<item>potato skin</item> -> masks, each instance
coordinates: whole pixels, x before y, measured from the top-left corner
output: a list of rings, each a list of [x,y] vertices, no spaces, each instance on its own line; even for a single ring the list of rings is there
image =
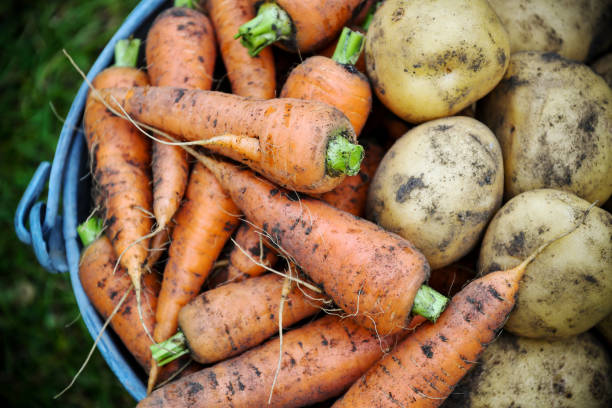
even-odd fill
[[[591,68],[598,74],[601,75],[609,86],[612,87],[612,52],[601,57],[591,64]]]
[[[428,122],[413,128],[395,142],[383,159],[372,181],[368,195],[366,214],[369,219],[409,240],[424,253],[432,269],[440,268],[453,262],[465,255],[476,243],[489,220],[500,205],[503,193],[503,168],[501,150],[495,137],[486,126],[474,119],[467,117],[450,117]]]
[[[505,196],[510,198],[524,191],[541,188],[556,188],[569,191],[590,202],[597,200],[601,206],[612,193],[612,91],[602,78],[585,65],[564,59],[556,54],[531,52],[521,52],[512,55],[509,68],[500,83],[478,106],[480,119],[491,128],[499,140],[503,150],[505,173]]]
[[[504,332],[499,338],[488,346],[475,369],[464,378],[442,407],[446,408],[536,407],[592,408],[606,408],[612,406],[612,362],[604,346],[592,334],[588,333],[562,340],[553,341],[522,338]]]
[[[392,111],[406,121],[416,123],[451,115],[460,111],[488,93],[501,79],[507,67],[510,53],[508,36],[495,13],[485,0],[449,0],[417,1],[387,0],[377,10],[366,36],[365,54],[367,71],[378,98]]]
[[[516,304],[504,328],[515,334],[532,338],[560,338],[579,334],[591,328],[612,311],[612,215],[599,207],[592,207],[584,223],[569,235],[550,245],[527,267],[525,275],[521,282]],[[568,192],[551,189],[540,189],[523,193],[508,201],[497,213],[487,228],[481,247],[477,268],[480,275],[516,266],[540,246],[558,237],[571,229],[582,220],[585,211],[590,207],[590,203]]]

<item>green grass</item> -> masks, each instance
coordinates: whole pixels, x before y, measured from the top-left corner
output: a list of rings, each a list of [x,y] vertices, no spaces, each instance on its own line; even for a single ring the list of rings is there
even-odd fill
[[[114,376],[97,351],[73,387],[57,401],[52,397],[66,386],[80,366],[93,342],[80,318],[67,275],[50,275],[38,265],[31,248],[20,243],[13,232],[13,215],[19,199],[39,162],[52,159],[62,122],[54,115],[49,104],[53,104],[60,116],[65,116],[80,84],[80,78],[60,51],[65,47],[80,66],[87,70],[137,1],[95,0],[33,1],[22,7],[21,2],[0,2],[0,15],[4,16],[0,29],[0,42],[2,46],[0,65],[0,105],[2,109],[0,152],[0,194],[2,201],[0,208],[0,247],[2,263],[0,291],[0,342],[2,353],[0,367],[0,399],[12,407],[43,407],[48,406],[79,407],[133,406],[134,402]]]

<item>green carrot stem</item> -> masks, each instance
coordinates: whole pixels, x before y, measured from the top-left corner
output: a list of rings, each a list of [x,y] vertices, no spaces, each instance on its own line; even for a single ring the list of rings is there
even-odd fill
[[[194,7],[193,1],[191,0],[175,0],[174,5],[174,7],[181,7],[193,9]]]
[[[337,62],[344,65],[355,65],[365,44],[364,35],[358,32],[354,31],[347,27],[344,27],[342,31],[335,50],[332,59]]]
[[[162,366],[184,355],[190,353],[186,345],[186,338],[182,332],[178,331],[177,333],[165,341],[150,346],[151,353],[158,366]]]
[[[362,29],[367,32],[372,21],[375,12],[382,3],[381,1],[375,3],[371,6],[365,19],[361,26]]]
[[[346,138],[340,134],[331,137],[328,143],[326,157],[326,166],[327,174],[333,177],[345,174],[351,176],[356,175],[360,169],[361,162],[364,156],[364,148],[360,145],[352,143]]]
[[[446,307],[449,301],[449,299],[432,288],[426,285],[422,285],[419,289],[415,297],[412,312],[413,314],[422,316],[433,322],[435,322]]]
[[[240,38],[241,44],[246,48],[251,56],[255,56],[265,47],[279,40],[289,40],[293,31],[293,25],[289,16],[280,6],[273,2],[266,2],[260,6],[256,17],[239,27],[238,33],[234,37],[235,39]]]
[[[92,243],[101,235],[103,228],[103,223],[102,219],[95,217],[91,217],[77,227],[77,231],[82,243],[86,247]]]
[[[115,66],[122,67],[136,67],[137,62],[138,58],[139,49],[141,42],[137,37],[133,39],[124,39],[120,40],[116,43],[115,50]]]

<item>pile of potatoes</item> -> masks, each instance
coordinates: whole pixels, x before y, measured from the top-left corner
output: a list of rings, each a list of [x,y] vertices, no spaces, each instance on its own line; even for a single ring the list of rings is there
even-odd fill
[[[499,339],[489,346],[476,370],[465,379],[444,406],[479,407],[523,406],[612,407],[612,363],[609,352],[612,341],[612,158],[612,0],[555,1],[551,0],[459,0],[415,1],[387,0],[378,8],[367,34],[365,53],[367,72],[379,100],[411,128],[390,147],[373,178],[368,197],[367,218],[413,242],[426,256],[433,270],[447,271],[458,265],[473,267],[474,276],[514,267],[544,244],[568,233],[541,252],[528,267],[521,284],[516,305]]]

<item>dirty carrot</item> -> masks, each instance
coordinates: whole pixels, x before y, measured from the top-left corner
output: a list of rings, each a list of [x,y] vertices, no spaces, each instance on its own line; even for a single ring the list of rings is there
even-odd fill
[[[166,265],[156,313],[156,324],[153,337],[156,342],[164,341],[176,333],[179,310],[199,293],[201,287],[211,270],[225,243],[239,223],[239,211],[228,196],[224,192],[215,179],[214,175],[201,164],[196,164],[191,173],[184,202],[175,216],[176,224],[173,230],[168,260]],[[149,383],[149,390],[155,383],[155,370],[153,370]]]
[[[372,104],[372,95],[369,81],[366,76],[357,70],[354,65],[359,57],[365,43],[363,34],[351,30],[345,26],[342,32],[335,51],[331,59],[320,55],[310,57],[292,70],[281,91],[280,97],[294,98],[315,100],[327,103],[337,108],[348,117],[357,135],[359,135],[369,115]]]
[[[167,385],[154,392],[139,403],[138,407],[222,407],[293,407],[302,406],[325,400],[340,394],[395,343],[394,335],[382,339],[348,319],[342,319],[336,316],[326,316],[300,328],[288,332],[283,335],[281,367],[269,406],[268,401],[278,361],[279,339],[271,340],[232,359],[224,361]]]
[[[206,0],[205,5],[215,28],[221,54],[232,89],[232,93],[241,96],[268,99],[275,97],[276,93],[275,66],[271,48],[264,49],[255,57],[250,56],[247,50],[233,37],[240,26],[255,17],[255,13],[252,0]]]
[[[363,148],[357,144],[354,130],[345,115],[335,108],[321,102],[286,98],[279,98],[268,100],[257,100],[219,92],[166,87],[107,88],[98,92],[113,109],[120,111],[114,100],[134,119],[189,141],[198,141],[208,149],[242,162],[282,186],[302,192],[323,193],[332,189],[342,181],[345,175],[357,174],[363,155]]]
[[[335,37],[352,17],[360,12],[365,4],[364,0],[330,0],[326,1],[315,0],[292,1],[288,0],[264,1],[257,10],[257,16],[241,26],[234,38],[240,38],[241,44],[249,50],[250,55],[255,55],[265,47],[273,43],[289,51],[307,53],[315,51],[323,47]]]
[[[145,52],[150,82],[155,86],[179,86],[192,89],[210,89],[212,85],[216,53],[215,35],[210,21],[204,14],[187,7],[179,7],[177,3],[185,3],[185,0],[177,0],[175,6],[159,14],[148,31]],[[153,200],[153,210],[160,232],[152,239],[149,263],[153,263],[159,258],[168,239],[167,227],[178,208],[186,187],[189,173],[188,156],[184,150],[177,146],[172,146],[154,142],[152,152]]]
[[[140,298],[141,277],[149,248],[149,237],[153,223],[151,218],[152,204],[150,165],[151,160],[150,141],[128,122],[115,116],[90,93],[87,98],[84,116],[85,135],[90,154],[95,193],[105,210],[106,232],[120,260],[121,265],[126,269],[134,285],[137,299]],[[100,89],[109,87],[142,86],[149,84],[147,75],[135,67],[140,40],[125,40],[117,43],[115,55],[116,64],[100,73],[93,81],[93,87]]]
[[[335,303],[360,324],[383,335],[400,331],[407,326],[411,319],[411,312],[428,315],[434,321],[446,304],[447,299],[421,284],[428,278],[430,269],[425,256],[408,241],[364,219],[353,216],[316,199],[299,196],[295,193],[281,189],[246,169],[242,169],[232,164],[206,156],[195,156],[210,169],[248,220],[269,235],[271,241],[289,255],[300,268],[333,299]],[[430,310],[421,310],[421,300],[426,304],[425,308]]]

